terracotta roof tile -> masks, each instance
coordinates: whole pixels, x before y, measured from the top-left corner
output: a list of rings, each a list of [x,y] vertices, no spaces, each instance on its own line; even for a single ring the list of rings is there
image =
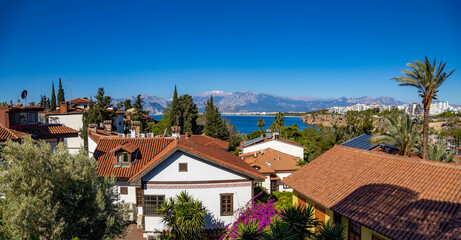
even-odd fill
[[[161,162],[163,158],[168,156],[177,150],[181,150],[207,159],[212,161],[222,166],[236,170],[244,174],[252,176],[253,178],[257,178],[264,179],[265,177],[260,173],[235,155],[229,152],[223,150],[210,147],[204,145],[198,144],[188,139],[181,138],[177,138],[172,142],[154,158],[139,171],[128,180],[132,181],[142,176],[142,173],[151,169]]]
[[[130,178],[139,171],[152,159],[164,149],[174,140],[170,138],[103,138],[105,137],[99,139],[94,155],[98,162],[98,173],[102,176],[114,176],[120,178]],[[125,143],[129,143],[138,147],[139,147],[138,159],[128,168],[114,168],[114,160],[115,156],[112,150]]]
[[[375,231],[393,239],[461,239],[461,188],[461,166],[409,158],[340,146],[336,146],[283,180],[283,182],[314,201],[348,218],[358,222]]]
[[[65,137],[78,137],[78,131],[63,125],[59,124],[32,124],[28,125],[18,125],[14,126],[14,129],[18,131],[27,133],[32,134],[32,137],[35,138],[42,139],[46,138]]]
[[[28,135],[30,136],[31,134],[26,133],[18,131],[8,128],[0,127],[0,141],[5,141],[9,139],[14,140],[18,140],[23,138]]]
[[[88,99],[80,98],[77,98],[73,99],[68,101],[66,101],[70,103],[71,101],[71,103],[80,104],[89,104],[90,100]]]
[[[216,148],[226,150],[228,150],[229,146],[229,142],[215,138],[204,135],[190,135],[188,139],[191,141],[192,141],[199,144]],[[181,135],[181,138],[185,138],[185,135]]]
[[[264,173],[269,173],[277,171],[293,171],[299,168],[299,166],[297,166],[298,158],[269,148],[262,152],[256,152],[257,156],[255,158],[255,153],[241,154],[245,161],[252,166],[260,166],[259,172]]]
[[[133,153],[138,149],[140,148],[132,143],[128,142],[126,142],[111,150],[111,152],[115,152],[121,149],[125,150],[130,153]]]

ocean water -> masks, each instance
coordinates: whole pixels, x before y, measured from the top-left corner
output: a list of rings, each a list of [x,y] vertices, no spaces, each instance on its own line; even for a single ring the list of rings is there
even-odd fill
[[[259,118],[263,119],[265,123],[264,129],[269,128],[275,120],[275,116],[250,116],[222,115],[223,118],[229,119],[239,132],[249,134],[259,129],[257,126],[257,122]],[[313,127],[313,126],[306,124],[302,122],[300,117],[285,117],[284,122],[284,126],[292,126],[293,124],[297,124],[300,131],[301,131],[305,128],[309,127]],[[162,115],[152,115],[156,120],[160,120],[162,117]]]

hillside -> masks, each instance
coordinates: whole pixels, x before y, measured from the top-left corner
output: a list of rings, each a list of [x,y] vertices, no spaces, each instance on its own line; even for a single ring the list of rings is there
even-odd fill
[[[251,91],[228,93],[221,91],[211,91],[193,96],[194,101],[199,109],[199,112],[203,112],[206,100],[213,94],[214,101],[220,108],[221,112],[226,113],[262,112],[305,112],[328,108],[334,106],[350,106],[358,103],[367,104],[372,104],[399,105],[404,103],[389,97],[383,97],[373,98],[369,97],[353,98],[345,98],[347,97],[325,99],[305,97],[286,97],[273,95],[265,93],[255,93]],[[152,114],[160,114],[170,101],[160,97],[143,94],[142,96],[145,100],[145,109]],[[126,99],[130,99],[134,102],[135,96],[121,99],[114,99],[114,104]]]

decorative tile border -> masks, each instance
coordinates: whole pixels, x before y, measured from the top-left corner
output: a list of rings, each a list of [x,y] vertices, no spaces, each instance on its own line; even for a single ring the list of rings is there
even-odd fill
[[[218,188],[222,188],[243,187],[251,187],[251,182],[244,182],[242,183],[225,183],[205,184],[146,184],[146,189],[203,189]]]

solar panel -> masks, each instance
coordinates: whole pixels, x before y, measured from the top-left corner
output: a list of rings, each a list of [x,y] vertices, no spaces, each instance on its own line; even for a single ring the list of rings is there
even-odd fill
[[[359,149],[371,150],[377,147],[379,145],[372,145],[369,143],[369,139],[373,136],[371,135],[363,134],[346,142],[340,145],[356,148]]]
[[[254,138],[254,143],[256,143],[264,140],[264,138],[263,137],[259,137],[255,139]]]

